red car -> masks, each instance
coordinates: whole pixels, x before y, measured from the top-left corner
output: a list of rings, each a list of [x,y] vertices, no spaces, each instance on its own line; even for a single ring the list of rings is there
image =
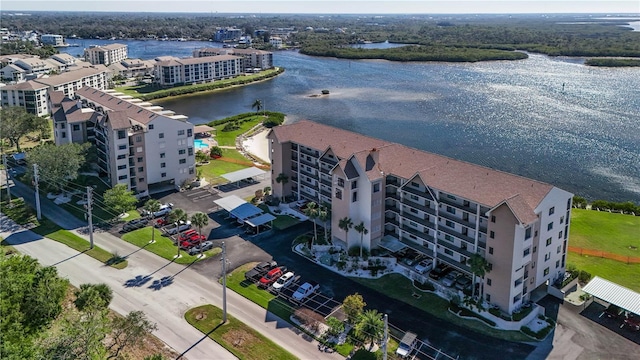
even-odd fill
[[[630,330],[640,331],[640,317],[637,317],[629,314],[625,319],[623,325],[629,327]]]
[[[280,277],[285,273],[281,267],[278,267],[271,270],[259,280],[259,284],[258,285],[265,288],[272,284]]]
[[[180,245],[182,249],[188,249],[194,246],[198,245],[202,242],[206,240],[205,236],[196,234],[194,234],[194,235],[187,239],[181,242],[181,245]]]
[[[193,229],[190,229],[180,234],[179,238],[178,240],[182,242],[183,241],[185,241],[191,238],[192,236],[197,235],[197,231]]]
[[[161,218],[157,220],[156,219],[155,227],[160,228],[164,226],[168,225],[168,222],[166,218]]]

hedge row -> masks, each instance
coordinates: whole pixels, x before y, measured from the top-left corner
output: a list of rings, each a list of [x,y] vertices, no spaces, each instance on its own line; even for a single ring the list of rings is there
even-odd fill
[[[575,196],[573,200],[573,205],[579,208],[586,208],[586,206],[590,204],[593,209],[608,210],[616,211],[620,212],[621,211],[628,214],[635,214],[636,216],[640,216],[640,205],[637,205],[630,201],[624,202],[615,202],[603,200],[596,200],[590,203],[584,198],[579,196]]]

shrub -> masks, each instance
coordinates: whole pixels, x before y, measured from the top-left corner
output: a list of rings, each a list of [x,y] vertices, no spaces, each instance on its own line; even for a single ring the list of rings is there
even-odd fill
[[[580,272],[578,276],[580,282],[582,283],[586,283],[591,279],[592,275],[588,272],[584,270],[580,270]]]
[[[421,283],[416,280],[414,280],[413,283],[414,286],[421,290],[426,291],[435,291],[435,289],[434,285],[429,282]]]
[[[324,319],[321,315],[307,308],[300,308],[295,311],[294,315],[299,321],[310,329],[315,332],[319,329],[320,324],[323,323]]]

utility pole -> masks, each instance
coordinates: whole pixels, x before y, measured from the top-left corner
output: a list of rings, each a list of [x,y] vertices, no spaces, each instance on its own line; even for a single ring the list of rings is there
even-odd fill
[[[94,248],[93,228],[92,217],[92,193],[93,189],[91,186],[87,186],[87,203],[85,206],[87,210],[88,222],[89,235],[90,241],[90,249]]]
[[[388,315],[384,313],[384,335],[382,347],[383,356],[383,360],[387,360],[387,353],[388,333]]]
[[[33,165],[34,171],[34,178],[35,194],[35,198],[37,215],[37,219],[41,221],[41,212],[39,194],[39,186],[38,181],[39,183],[38,172],[38,166],[39,165],[35,164]]]
[[[226,247],[225,242],[222,242],[222,264],[223,286],[223,323],[227,323],[227,312],[226,291]]]
[[[9,204],[11,204],[11,196],[9,180],[9,170],[7,165],[6,154],[4,154],[2,155],[3,159],[3,163],[5,168],[5,174],[7,190],[8,200],[9,200]]]

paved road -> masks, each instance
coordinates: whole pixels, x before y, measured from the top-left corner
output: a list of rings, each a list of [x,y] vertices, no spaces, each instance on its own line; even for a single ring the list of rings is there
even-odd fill
[[[158,329],[154,334],[190,359],[235,359],[231,354],[190,326],[183,318],[184,312],[190,308],[204,304],[213,304],[222,308],[222,288],[214,278],[204,276],[186,266],[173,263],[133,246],[106,232],[94,234],[95,243],[107,250],[127,257],[130,265],[122,271],[110,268],[91,258],[56,242],[43,238],[30,231],[17,231],[4,216],[0,233],[9,243],[14,244],[19,251],[38,259],[44,265],[55,265],[61,275],[68,278],[74,286],[89,282],[104,282],[114,290],[114,298],[110,307],[121,314],[137,309],[145,312],[150,320],[158,324]],[[301,334],[287,322],[280,319],[232,291],[227,291],[228,313],[249,325],[301,359],[342,359],[338,353],[328,354],[318,352],[316,342]],[[63,225],[66,218],[78,221],[53,204],[48,205],[45,197],[42,201],[44,215],[57,218]],[[29,203],[28,193],[20,194],[20,188],[12,187],[14,193],[24,197]],[[138,286],[125,286],[145,278],[149,279]],[[65,228],[73,228],[68,223]],[[218,263],[210,265],[219,267]]]

